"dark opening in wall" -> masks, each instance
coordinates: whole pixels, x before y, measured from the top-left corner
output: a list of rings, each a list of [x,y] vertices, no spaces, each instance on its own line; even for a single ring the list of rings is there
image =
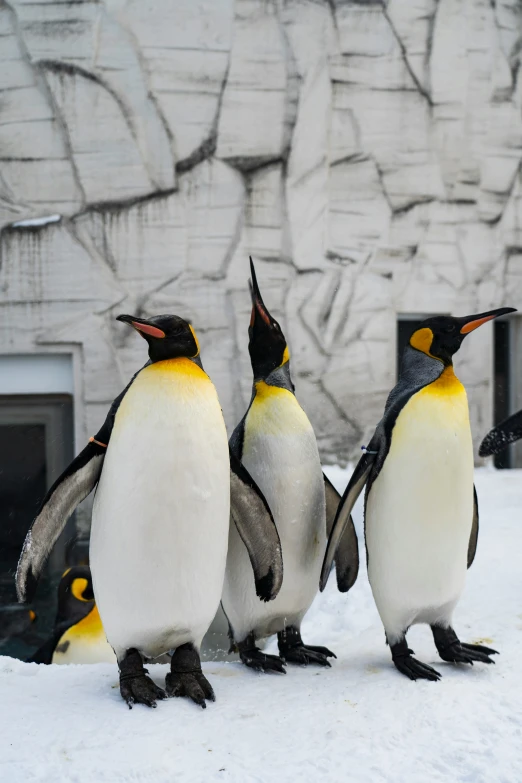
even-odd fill
[[[504,320],[496,320],[493,325],[494,331],[494,371],[493,394],[493,408],[494,424],[498,424],[505,419],[513,412],[511,408],[512,384],[511,361],[512,321]],[[513,459],[512,448],[508,447],[501,454],[494,456],[494,466],[499,469],[505,469],[513,467]]]
[[[0,395],[0,534],[0,654],[25,658],[46,639],[54,622],[56,607],[56,586],[67,564],[66,544],[74,529],[74,521],[68,524],[54,548],[39,584],[32,608],[36,611],[37,620],[31,628],[30,634],[12,635],[5,630],[17,612],[28,612],[17,604],[14,577],[25,536],[47,491],[73,457],[73,412],[71,395],[29,395]]]

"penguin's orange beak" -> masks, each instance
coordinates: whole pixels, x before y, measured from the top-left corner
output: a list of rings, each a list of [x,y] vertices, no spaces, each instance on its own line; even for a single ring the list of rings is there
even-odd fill
[[[483,313],[466,317],[460,320],[464,322],[460,330],[461,334],[466,335],[485,323],[495,319],[500,316],[510,314],[508,313],[516,312],[516,308],[506,308],[501,308]]]
[[[147,320],[128,315],[123,314],[118,316],[116,320],[129,324],[136,330],[142,333],[155,338],[165,338],[166,336],[165,332],[157,327],[151,324]]]

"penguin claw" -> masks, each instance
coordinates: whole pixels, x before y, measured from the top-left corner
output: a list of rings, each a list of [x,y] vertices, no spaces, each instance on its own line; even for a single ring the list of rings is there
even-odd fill
[[[417,660],[410,655],[393,658],[393,661],[398,671],[405,675],[411,680],[415,681],[419,679],[425,679],[431,681],[438,681],[441,677],[440,673],[431,667]]]
[[[462,643],[461,641],[461,647],[467,650],[485,653],[486,655],[499,654],[499,652],[493,649],[482,645],[476,644]]]
[[[286,674],[283,661],[280,657],[266,654],[262,652],[256,647],[251,649],[240,651],[240,658],[243,664],[257,671],[266,672],[270,672]]]
[[[306,666],[309,664],[315,664],[327,667],[332,667],[327,657],[338,657],[326,647],[318,646],[310,646],[304,645],[295,646],[280,650],[283,660],[287,663],[291,663]]]
[[[168,696],[173,697],[187,697],[204,709],[206,709],[206,700],[215,701],[215,695],[212,687],[201,671],[191,672],[170,672],[166,677],[166,691]]]
[[[476,662],[491,664],[496,663],[488,656],[494,654],[499,654],[495,650],[480,645],[476,645],[456,642],[447,647],[443,650],[439,650],[440,657],[445,661],[453,663],[463,663],[472,665]]]
[[[128,709],[132,709],[133,704],[142,704],[151,708],[156,708],[156,701],[165,699],[166,695],[165,691],[155,684],[150,678],[144,674],[132,678],[120,681],[120,692],[122,697],[130,708]]]

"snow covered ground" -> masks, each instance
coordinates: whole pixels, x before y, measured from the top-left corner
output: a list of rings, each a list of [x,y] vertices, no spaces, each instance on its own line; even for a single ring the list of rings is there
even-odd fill
[[[290,668],[285,676],[255,674],[235,662],[203,664],[218,699],[204,711],[185,700],[167,700],[154,711],[138,705],[130,712],[120,698],[116,668],[109,665],[45,667],[0,657],[0,783],[73,783],[127,781],[135,783],[182,783],[319,781],[351,783],[521,783],[522,772],[522,471],[481,470],[475,474],[481,514],[481,528],[477,557],[469,574],[465,594],[456,612],[455,627],[462,640],[483,642],[501,651],[495,666],[458,667],[439,661],[428,628],[414,628],[408,638],[419,659],[433,665],[444,675],[440,683],[408,681],[394,670],[366,577],[360,504],[355,514],[360,538],[362,567],[358,582],[347,596],[336,592],[334,577],[312,608],[302,630],[306,642],[329,645],[339,656],[330,670]],[[348,474],[333,467],[327,472],[341,490]],[[161,685],[167,667],[153,666],[150,672]]]

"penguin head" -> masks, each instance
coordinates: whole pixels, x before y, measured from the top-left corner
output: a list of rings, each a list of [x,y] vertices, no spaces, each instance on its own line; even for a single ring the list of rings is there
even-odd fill
[[[289,363],[290,356],[286,340],[279,324],[270,314],[263,302],[257,281],[252,258],[250,258],[251,280],[249,284],[252,301],[252,310],[249,328],[249,351],[255,380],[264,380],[275,370]]]
[[[75,566],[66,570],[62,576],[58,589],[58,621],[70,620],[74,623],[76,623],[90,612],[94,606],[94,597],[92,579],[89,566]]]
[[[123,314],[118,316],[116,320],[130,324],[147,341],[149,357],[153,362],[182,357],[194,359],[199,355],[199,344],[195,333],[191,325],[183,319],[175,315],[160,315],[146,319]]]
[[[441,316],[436,316],[426,319],[412,334],[408,344],[413,348],[424,353],[429,356],[440,361],[446,366],[451,366],[453,356],[459,349],[465,336],[483,324],[500,316],[516,311],[515,308],[506,307],[482,313],[463,317]]]

